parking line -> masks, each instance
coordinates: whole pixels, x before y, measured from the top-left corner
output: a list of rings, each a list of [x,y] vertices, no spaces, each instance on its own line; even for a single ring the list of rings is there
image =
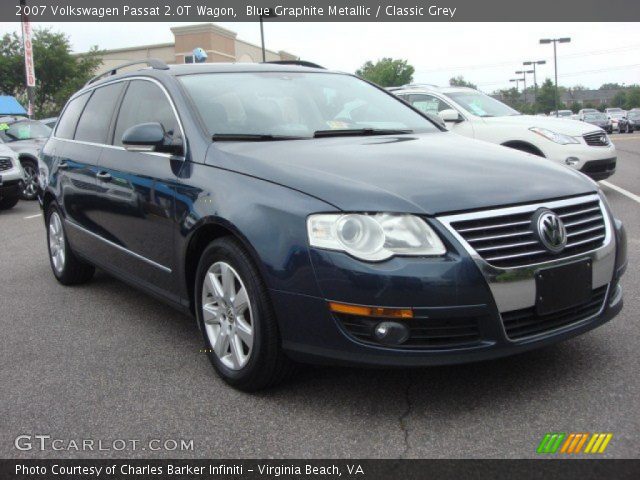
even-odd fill
[[[27,216],[22,218],[26,219],[30,219],[34,218],[39,217],[43,214],[39,213],[38,214]]]
[[[600,183],[614,190],[615,190],[631,199],[638,203],[640,203],[640,196],[639,196],[628,191],[622,188],[610,183],[606,181],[601,181]]]

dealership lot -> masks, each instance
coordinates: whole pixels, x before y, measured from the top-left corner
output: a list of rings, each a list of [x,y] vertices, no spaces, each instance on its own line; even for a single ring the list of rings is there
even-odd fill
[[[618,172],[603,185],[615,214],[625,222],[629,238],[629,267],[623,282],[626,306],[621,315],[603,327],[568,342],[515,357],[477,364],[414,370],[373,370],[330,368],[307,368],[293,381],[273,390],[250,396],[232,389],[218,379],[201,349],[202,343],[195,322],[153,299],[100,272],[89,285],[65,289],[54,280],[47,260],[44,228],[37,204],[22,202],[12,210],[0,213],[0,264],[3,274],[0,292],[3,331],[0,340],[0,415],[0,455],[6,457],[43,458],[62,457],[110,458],[135,457],[292,457],[532,457],[545,432],[611,432],[614,437],[605,455],[612,457],[635,457],[639,451],[640,425],[636,402],[640,395],[640,343],[640,134],[612,136],[619,153]],[[16,450],[13,439],[21,435],[52,435],[61,451],[40,450]],[[79,451],[70,447],[70,441],[99,440],[106,449]],[[137,450],[116,451],[113,440],[140,440]],[[182,440],[193,440],[193,450],[171,449]],[[151,439],[157,448],[167,442],[169,450],[149,449]]]

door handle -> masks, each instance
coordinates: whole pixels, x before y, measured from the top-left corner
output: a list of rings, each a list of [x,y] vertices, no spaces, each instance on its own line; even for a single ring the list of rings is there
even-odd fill
[[[107,182],[111,181],[112,177],[110,173],[103,171],[101,171],[96,174],[96,176],[97,178],[102,181]]]
[[[64,170],[68,169],[69,166],[67,162],[65,161],[61,161],[58,165],[58,169],[60,170]]]

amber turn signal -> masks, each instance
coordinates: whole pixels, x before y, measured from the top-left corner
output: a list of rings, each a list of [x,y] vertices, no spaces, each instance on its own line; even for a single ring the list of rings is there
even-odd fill
[[[332,312],[351,315],[372,317],[393,318],[413,318],[413,311],[410,309],[396,308],[376,307],[355,305],[333,302],[329,302],[329,307]]]

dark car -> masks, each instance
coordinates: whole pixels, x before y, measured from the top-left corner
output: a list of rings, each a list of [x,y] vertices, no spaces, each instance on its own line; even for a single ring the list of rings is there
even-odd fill
[[[604,113],[598,112],[586,112],[583,117],[583,121],[590,124],[600,127],[608,133],[611,134],[613,131],[612,123]]]
[[[629,111],[626,116],[621,118],[618,124],[620,133],[632,133],[635,131],[640,130],[640,111]]]
[[[38,158],[39,152],[42,146],[51,133],[51,129],[39,121],[29,119],[25,117],[11,117],[0,117],[0,140],[17,153],[25,175],[24,187],[22,193],[21,198],[25,200],[33,200],[36,198],[38,186]]]
[[[42,153],[44,208],[51,268],[57,280],[66,285],[89,281],[96,266],[196,317],[212,365],[228,383],[246,391],[262,388],[284,379],[298,362],[391,366],[419,366],[469,362],[522,352],[581,334],[613,318],[623,307],[619,280],[626,266],[626,240],[622,224],[614,218],[598,185],[582,174],[531,155],[449,133],[393,95],[354,76],[317,68],[271,64],[212,64],[167,66],[150,60],[150,68],[98,78],[71,97]]]

